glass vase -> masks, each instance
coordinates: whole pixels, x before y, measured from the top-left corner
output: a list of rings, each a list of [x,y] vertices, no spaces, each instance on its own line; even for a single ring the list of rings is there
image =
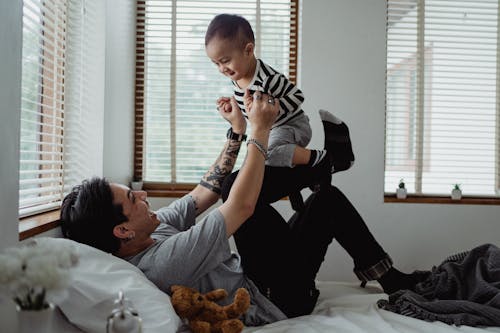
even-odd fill
[[[23,310],[18,305],[17,310],[18,333],[31,333],[35,332],[40,333],[50,333],[52,329],[52,322],[54,314],[54,305],[49,303],[49,307],[39,310]]]

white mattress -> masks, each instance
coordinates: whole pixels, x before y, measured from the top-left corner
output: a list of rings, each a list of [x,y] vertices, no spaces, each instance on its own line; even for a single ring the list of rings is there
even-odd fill
[[[500,332],[500,327],[478,328],[463,326],[458,327],[445,324],[441,322],[429,322],[400,315],[378,308],[376,302],[380,299],[388,297],[375,285],[369,285],[363,289],[356,284],[340,282],[318,282],[317,285],[321,292],[316,308],[311,315],[294,318],[259,327],[248,327],[244,329],[244,333],[279,333],[283,332],[312,333],[328,332],[377,333],[393,333],[426,332],[433,333],[474,332],[478,333],[493,332]]]

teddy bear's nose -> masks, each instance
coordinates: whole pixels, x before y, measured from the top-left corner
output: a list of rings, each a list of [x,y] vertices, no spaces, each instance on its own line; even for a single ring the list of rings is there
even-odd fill
[[[197,297],[199,298],[196,300],[201,301],[203,300],[203,299],[201,295]]]

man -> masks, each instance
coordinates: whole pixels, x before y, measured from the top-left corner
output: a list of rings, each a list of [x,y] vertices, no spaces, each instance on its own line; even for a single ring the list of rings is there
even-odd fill
[[[122,185],[110,184],[104,179],[96,178],[76,186],[63,202],[61,214],[62,229],[65,236],[109,252],[136,265],[162,290],[169,293],[171,285],[182,284],[205,292],[217,288],[227,289],[229,296],[224,302],[230,302],[236,290],[242,286],[250,292],[251,306],[243,318],[245,324],[249,326],[261,325],[290,317],[309,313],[314,306],[318,293],[314,286],[315,273],[323,260],[324,252],[335,233],[329,231],[339,229],[321,226],[331,224],[314,212],[323,213],[331,204],[328,200],[342,198],[331,196],[333,186],[328,184],[331,166],[328,158],[315,168],[285,168],[285,173],[275,179],[293,176],[297,169],[299,177],[276,192],[264,189],[259,198],[265,173],[276,169],[265,170],[264,164],[270,128],[278,113],[278,103],[265,94],[255,93],[251,109],[246,111],[251,128],[246,159],[238,173],[231,174],[246,128],[242,114],[233,97],[230,109],[219,110],[222,116],[230,122],[232,130],[221,154],[196,187],[189,194],[156,212],[151,211],[144,191],[133,191]],[[322,188],[306,202],[306,209],[287,232],[285,221],[268,208],[275,196],[319,183]],[[363,228],[347,229],[348,233],[339,237],[363,240],[371,240],[371,235],[360,218]],[[291,248],[292,240],[305,240],[288,236],[299,231],[308,236],[304,246],[310,246],[310,250],[301,252]],[[236,231],[243,254],[243,268],[239,254],[231,253],[228,240]],[[195,225],[196,217],[217,202],[223,192],[224,203],[211,211]],[[383,276],[396,276],[385,253],[379,249],[388,267],[384,267]],[[344,199],[339,205],[350,220],[355,211]],[[258,266],[262,259],[262,267],[274,266],[283,268],[282,272],[274,270],[267,273]],[[259,251],[259,243],[266,249],[277,250],[276,254]],[[286,244],[285,250],[273,246],[273,239],[279,244]],[[314,239],[319,240],[320,247],[312,246]],[[317,221],[309,225],[309,216]],[[286,288],[277,288],[280,280]],[[352,252],[360,257],[366,254]],[[377,275],[369,275],[373,278],[382,278]],[[349,233],[353,230],[363,235]],[[400,277],[407,276],[396,271]],[[368,245],[364,250],[373,250]],[[374,261],[369,257],[368,265]],[[269,273],[277,276],[266,277]]]

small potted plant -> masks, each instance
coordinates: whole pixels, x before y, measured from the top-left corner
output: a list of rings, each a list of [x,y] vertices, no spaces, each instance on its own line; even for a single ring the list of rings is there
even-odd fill
[[[459,200],[463,197],[462,196],[461,184],[454,184],[454,185],[451,192],[451,199],[455,200]]]
[[[407,191],[405,187],[404,179],[400,179],[398,187],[396,190],[396,197],[399,199],[405,199],[407,196]]]
[[[142,190],[143,184],[142,177],[138,176],[134,176],[133,180],[131,181],[130,186],[132,190]]]

